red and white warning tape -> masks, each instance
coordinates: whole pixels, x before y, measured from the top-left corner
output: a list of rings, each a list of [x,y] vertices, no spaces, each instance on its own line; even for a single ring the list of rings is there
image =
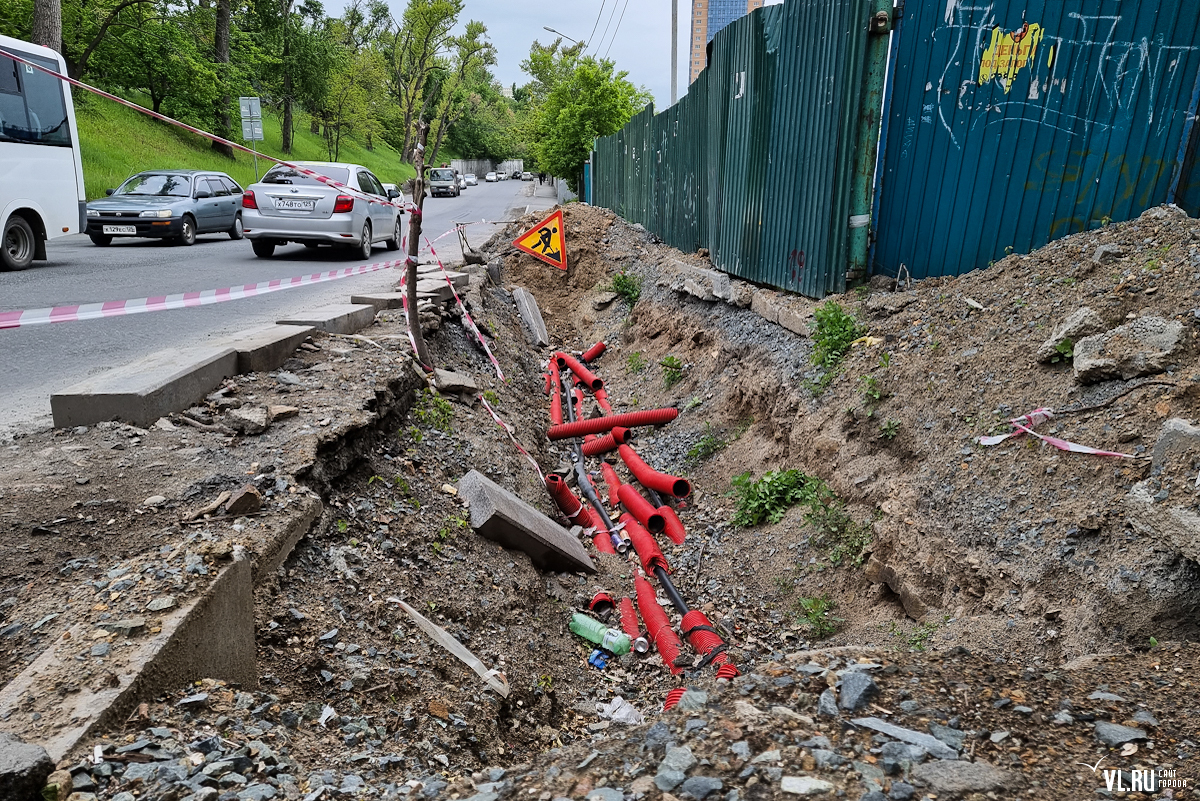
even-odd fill
[[[484,350],[495,369],[498,376],[502,381],[506,380],[498,360],[495,358],[474,321],[468,312],[445,268],[428,237],[425,237],[426,244],[437,262],[440,270],[448,285],[465,320]]]
[[[532,466],[537,473],[541,482],[545,483],[545,477],[537,462],[529,453],[518,441],[511,426],[506,421],[502,420],[482,394],[478,396],[480,402],[500,428],[504,430],[513,445],[517,450]]]
[[[403,260],[395,260],[319,273],[271,280],[242,286],[213,289],[134,299],[70,305],[30,310],[0,311],[0,330],[45,324],[97,319],[215,304],[378,271],[403,265]]]
[[[1023,436],[1027,434],[1037,438],[1058,449],[1069,452],[1101,456],[1127,458],[1139,458],[1133,455],[1103,450],[1072,442],[1056,437],[1039,434],[1033,428],[1054,418],[1053,410],[1041,407],[1008,422],[1017,430],[1006,434],[976,437],[976,441],[981,445],[988,446],[996,445],[1010,438]]]

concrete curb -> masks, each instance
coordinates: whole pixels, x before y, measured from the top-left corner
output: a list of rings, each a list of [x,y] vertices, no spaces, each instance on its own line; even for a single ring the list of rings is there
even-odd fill
[[[337,334],[352,334],[370,325],[374,320],[376,312],[375,306],[350,303],[348,304],[331,304],[311,309],[278,321],[282,325],[292,325],[311,326],[325,332]]]
[[[315,329],[310,326],[268,325],[242,331],[223,341],[238,352],[237,368],[239,373],[260,372],[268,372],[277,369],[293,354],[296,349]]]

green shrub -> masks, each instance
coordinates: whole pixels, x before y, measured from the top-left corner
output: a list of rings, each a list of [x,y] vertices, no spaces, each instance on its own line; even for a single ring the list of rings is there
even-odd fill
[[[640,297],[642,280],[639,276],[631,274],[625,268],[614,275],[611,283],[612,291],[616,293],[631,307],[635,305]]]
[[[813,335],[814,347],[812,358],[813,363],[830,371],[837,367],[849,349],[852,342],[865,334],[865,329],[858,324],[854,317],[842,309],[840,305],[832,300],[816,308],[814,315],[816,324]]]

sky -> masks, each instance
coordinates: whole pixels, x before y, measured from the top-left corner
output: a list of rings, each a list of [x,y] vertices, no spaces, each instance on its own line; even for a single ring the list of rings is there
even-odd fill
[[[533,40],[549,45],[556,37],[542,28],[548,26],[573,39],[588,41],[588,55],[609,56],[619,69],[627,71],[630,82],[651,91],[657,112],[670,106],[671,0],[563,0],[559,2],[524,0],[465,0],[464,20],[479,20],[487,26],[490,40],[497,46],[498,64],[492,69],[499,81],[506,86],[526,84],[530,77],[520,70],[520,63],[528,56]],[[678,0],[679,30],[678,93],[681,98],[687,91],[691,0]],[[339,0],[325,3],[328,14],[338,14],[345,3]],[[399,19],[405,6],[404,0],[389,0],[394,15]],[[767,0],[767,6],[783,0]]]

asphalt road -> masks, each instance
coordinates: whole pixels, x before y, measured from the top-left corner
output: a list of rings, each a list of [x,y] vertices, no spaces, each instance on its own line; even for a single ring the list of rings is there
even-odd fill
[[[208,339],[274,321],[286,315],[322,304],[348,302],[351,293],[392,290],[399,277],[390,270],[220,304],[89,321],[42,325],[0,331],[3,377],[0,387],[0,439],[14,431],[42,428],[50,424],[50,395],[100,371],[123,365],[158,350],[201,344]],[[118,239],[108,248],[94,247],[83,234],[49,242],[48,259],[23,272],[0,272],[0,310],[21,310],[73,304],[130,299],[246,284],[385,260],[399,256],[377,246],[370,262],[355,261],[331,247],[312,250],[293,244],[276,250],[273,259],[255,258],[248,240],[234,241],[216,234],[199,237],[193,247],[174,246],[156,240]],[[426,198],[423,231],[432,239],[451,228],[454,222],[513,219],[528,207],[547,208],[555,202],[548,188],[527,182],[509,181],[470,187],[457,198]],[[444,262],[462,262],[458,244],[453,234],[438,243],[437,249]],[[495,233],[493,224],[468,227],[468,240],[475,246]]]

